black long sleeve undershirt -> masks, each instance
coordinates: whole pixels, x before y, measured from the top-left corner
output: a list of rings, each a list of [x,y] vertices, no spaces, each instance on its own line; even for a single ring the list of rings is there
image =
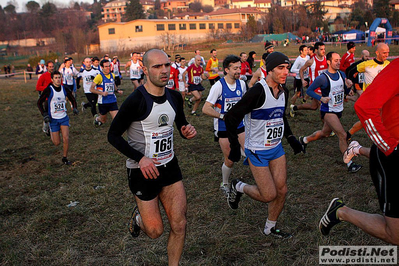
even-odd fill
[[[42,93],[39,99],[38,100],[37,105],[42,115],[43,116],[47,114],[47,112],[43,106],[43,103],[45,103],[51,93],[50,85],[58,92],[62,91],[61,90],[61,87],[56,87],[55,85],[51,84],[42,92]],[[72,102],[73,108],[77,108],[77,103],[72,93],[69,89],[66,89],[67,95],[66,97]]]
[[[126,156],[138,162],[145,156],[140,152],[129,145],[122,135],[130,126],[135,121],[140,121],[144,119],[146,114],[147,106],[144,96],[137,88],[123,103],[111,124],[108,134],[108,141],[119,151]],[[179,92],[168,90],[177,109],[175,120],[176,126],[181,136],[185,138],[181,132],[181,127],[188,124],[183,111],[183,101]],[[166,94],[162,96],[156,96],[150,95],[154,102],[160,104],[166,101]]]

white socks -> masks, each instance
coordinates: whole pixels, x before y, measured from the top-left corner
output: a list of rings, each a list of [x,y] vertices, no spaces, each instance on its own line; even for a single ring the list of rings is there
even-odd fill
[[[277,221],[271,221],[268,219],[267,218],[265,225],[264,232],[267,236],[268,235],[271,233],[271,229],[276,226]]]
[[[229,182],[229,178],[231,174],[232,170],[233,169],[228,167],[224,164],[226,163],[223,163],[222,168],[222,178],[223,184],[228,184]]]
[[[239,192],[244,193],[243,188],[244,190],[244,188],[247,184],[241,181],[237,183],[236,186],[236,190]]]
[[[304,136],[303,141],[305,144],[309,143],[306,136],[305,138]]]

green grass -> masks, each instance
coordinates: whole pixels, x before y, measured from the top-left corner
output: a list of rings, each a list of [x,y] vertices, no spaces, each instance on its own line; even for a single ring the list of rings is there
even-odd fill
[[[0,198],[0,265],[167,265],[166,245],[169,227],[165,218],[165,232],[158,240],[152,240],[142,234],[135,240],[128,234],[127,225],[133,206],[133,196],[128,188],[125,167],[125,158],[108,143],[106,137],[109,121],[102,128],[94,128],[89,110],[76,116],[71,115],[70,142],[69,158],[75,163],[69,167],[61,165],[61,147],[55,147],[49,138],[41,132],[42,119],[36,106],[37,96],[34,80],[27,83],[11,79],[0,79],[0,109],[3,114],[0,118]],[[183,172],[188,204],[188,221],[187,236],[181,265],[318,265],[318,245],[384,245],[382,241],[372,238],[350,224],[344,223],[334,228],[330,236],[323,238],[317,229],[318,223],[332,197],[341,197],[350,206],[363,211],[380,213],[375,191],[369,175],[368,162],[365,158],[354,159],[365,167],[356,174],[348,174],[338,148],[338,138],[334,137],[308,144],[307,154],[294,155],[287,142],[283,142],[287,154],[288,168],[288,194],[284,209],[279,219],[279,227],[294,233],[294,238],[287,241],[270,239],[261,234],[267,214],[267,205],[251,200],[248,196],[243,197],[238,210],[230,210],[220,190],[222,155],[217,143],[213,141],[212,119],[206,116],[194,117],[188,115],[187,119],[197,128],[198,136],[192,140],[183,140],[177,134],[175,140],[175,150]],[[295,135],[308,135],[322,126],[317,111],[303,111],[289,121]],[[231,178],[243,178],[249,183],[254,183],[249,169],[240,162],[236,164]],[[353,109],[353,103],[346,103],[342,122],[347,130],[357,119]],[[219,58],[228,53],[252,50],[252,45],[219,48]],[[365,132],[361,131],[353,137],[365,146],[372,145]],[[124,95],[118,99],[119,106],[132,89],[129,80],[123,80]],[[80,201],[76,207],[68,208],[69,201]],[[78,103],[86,98],[79,90]],[[294,53],[295,48],[284,49],[287,54]],[[209,82],[205,81],[207,92]],[[95,189],[97,185],[105,188]]]

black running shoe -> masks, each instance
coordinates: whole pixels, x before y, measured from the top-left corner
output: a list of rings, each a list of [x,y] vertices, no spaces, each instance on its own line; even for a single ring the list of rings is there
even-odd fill
[[[288,239],[293,237],[293,235],[289,233],[284,232],[279,229],[275,229],[275,227],[271,228],[271,233],[269,234],[268,235],[263,232],[266,236],[272,236],[276,238],[283,239]]]
[[[348,167],[348,172],[353,173],[355,173],[359,171],[362,167],[362,165],[355,164],[353,161]]]
[[[63,157],[62,160],[63,164],[66,165],[71,165],[71,162],[66,158],[68,157]]]
[[[190,100],[190,98],[187,102],[187,106],[191,109],[193,106],[193,104]]]
[[[334,198],[330,203],[330,204],[327,210],[321,219],[319,223],[319,228],[320,232],[324,235],[328,235],[332,227],[337,224],[341,222],[338,217],[337,212],[338,209],[344,207],[345,205],[342,200],[338,198]]]
[[[306,148],[307,144],[305,144],[303,140],[305,138],[302,136],[299,137],[299,142],[301,143],[303,150],[304,155],[306,152]]]
[[[348,132],[350,131],[346,131],[347,137],[346,135],[346,140],[349,142],[351,142],[352,135]]]
[[[133,210],[131,218],[128,225],[129,229],[129,231],[134,238],[138,237],[140,233],[140,226],[137,224],[136,219],[137,215],[139,215],[140,214],[137,206],[135,206],[134,210]]]
[[[230,192],[227,198],[227,201],[231,209],[236,209],[238,208],[238,204],[243,193],[237,191],[236,188],[236,184],[242,180],[239,179],[235,179],[231,181],[230,188]]]

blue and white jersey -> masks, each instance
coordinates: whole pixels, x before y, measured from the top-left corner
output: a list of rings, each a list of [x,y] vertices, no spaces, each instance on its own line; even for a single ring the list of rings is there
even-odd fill
[[[62,83],[65,85],[71,86],[75,86],[75,77],[78,75],[78,71],[72,66],[71,66],[68,68],[64,67],[62,70]]]
[[[64,87],[61,84],[61,89],[58,93],[54,88],[53,85],[50,85],[51,92],[48,98],[48,112],[49,116],[53,119],[61,119],[67,116],[66,101],[66,97],[67,93]]]
[[[98,103],[101,104],[105,104],[117,102],[117,99],[115,93],[115,87],[114,76],[111,72],[109,75],[109,78],[105,77],[107,76],[102,73],[104,72],[100,72],[100,73],[102,80],[101,84],[97,84],[97,90],[105,92],[105,91],[109,92],[107,96],[98,95]]]
[[[214,109],[218,112],[222,114],[226,113],[241,99],[243,95],[246,91],[246,87],[245,82],[241,80],[236,80],[235,84],[229,84],[222,78],[214,84],[211,89],[206,101],[214,105]],[[226,127],[225,123],[222,119],[214,118],[214,131],[226,131]],[[242,121],[237,128],[240,128],[244,126]]]
[[[338,80],[334,80],[330,73],[325,71],[322,75],[326,76],[328,80],[329,84],[329,86],[325,87],[320,87],[322,92],[322,96],[325,97],[329,97],[330,99],[331,100],[327,103],[323,103],[322,101],[321,105],[320,110],[324,112],[342,112],[343,110],[344,95],[345,93],[344,79],[340,71],[337,71],[334,76],[338,76]]]
[[[263,86],[265,93],[265,102],[261,107],[253,110],[245,116],[244,120],[245,124],[245,132],[246,136],[245,141],[245,148],[253,151],[260,150],[270,150],[280,144],[284,131],[284,122],[283,118],[285,110],[285,96],[284,92],[280,93],[277,99],[275,98],[265,80],[262,79],[258,82]]]

